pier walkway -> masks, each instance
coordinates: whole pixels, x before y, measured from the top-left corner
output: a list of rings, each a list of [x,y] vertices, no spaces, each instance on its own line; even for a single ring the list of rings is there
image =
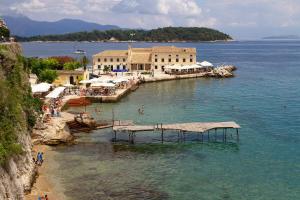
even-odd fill
[[[238,130],[241,128],[236,122],[230,121],[232,122],[195,122],[187,123],[165,124],[156,124],[152,126],[150,125],[136,125],[132,124],[128,125],[119,125],[117,124],[113,125],[113,129],[115,136],[115,141],[117,138],[117,133],[128,133],[129,139],[130,142],[133,143],[137,132],[154,131],[160,131],[161,133],[161,141],[164,142],[164,132],[169,130],[178,132],[178,139],[180,134],[184,136],[185,138],[185,134],[190,133],[196,133],[201,134],[203,142],[204,134],[207,133],[207,137],[209,141],[210,139],[210,131],[214,131],[215,140],[217,140],[217,130],[220,129],[223,131],[222,134],[222,139],[225,143],[227,139],[227,129],[235,129],[236,131],[236,140],[239,141],[239,134]]]

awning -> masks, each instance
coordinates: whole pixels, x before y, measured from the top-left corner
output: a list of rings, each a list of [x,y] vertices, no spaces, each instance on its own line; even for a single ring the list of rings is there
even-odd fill
[[[93,83],[92,82],[91,87],[115,87],[115,84],[113,83],[108,83],[102,82],[104,83]]]
[[[112,81],[113,83],[117,83],[128,82],[129,80],[128,79],[124,77],[119,77],[121,78],[118,78]]]
[[[195,64],[191,65],[186,65],[182,66],[180,65],[176,65],[166,66],[165,69],[176,70],[184,70],[195,69],[202,68],[202,66]]]
[[[89,80],[82,80],[78,83],[84,84],[91,83],[91,81]]]
[[[49,91],[49,90],[52,85],[47,83],[39,83],[41,84],[31,85],[32,93],[41,93]]]
[[[166,66],[165,69],[178,70],[179,70],[183,67],[180,65],[169,65],[171,66]]]
[[[204,61],[198,64],[202,65],[200,66],[207,67],[213,67],[213,64],[207,61]]]
[[[60,95],[65,89],[65,87],[60,87],[56,88],[45,97],[47,98],[58,98]]]

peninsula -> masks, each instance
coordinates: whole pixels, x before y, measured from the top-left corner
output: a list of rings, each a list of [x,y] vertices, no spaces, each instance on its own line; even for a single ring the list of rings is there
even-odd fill
[[[135,29],[122,29],[102,31],[95,30],[91,32],[78,32],[65,34],[55,35],[34,36],[30,37],[20,37],[16,36],[17,40],[22,42],[35,41],[109,41],[113,42],[124,41],[135,41],[158,42],[183,42],[214,41],[225,41],[232,40],[232,37],[227,34],[221,32],[213,29],[201,27],[164,27],[166,28],[161,28],[149,30]]]

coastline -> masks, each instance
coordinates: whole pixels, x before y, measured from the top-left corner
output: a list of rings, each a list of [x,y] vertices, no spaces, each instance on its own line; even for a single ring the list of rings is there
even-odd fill
[[[233,42],[238,41],[233,39],[231,40],[221,40],[203,41],[86,41],[88,40],[80,41],[60,41],[61,40],[55,41],[44,41],[40,40],[32,41],[18,41],[21,43],[71,43],[75,42],[82,43],[210,43],[227,42]]]

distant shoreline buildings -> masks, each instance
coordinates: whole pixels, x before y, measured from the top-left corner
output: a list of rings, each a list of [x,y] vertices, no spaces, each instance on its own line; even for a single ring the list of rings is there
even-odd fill
[[[181,48],[173,46],[156,46],[149,48],[133,48],[129,46],[128,50],[109,50],[103,51],[93,56],[93,70],[108,71],[120,72],[131,71],[158,71],[165,72],[166,66],[175,65],[192,65],[196,64],[196,48]]]

